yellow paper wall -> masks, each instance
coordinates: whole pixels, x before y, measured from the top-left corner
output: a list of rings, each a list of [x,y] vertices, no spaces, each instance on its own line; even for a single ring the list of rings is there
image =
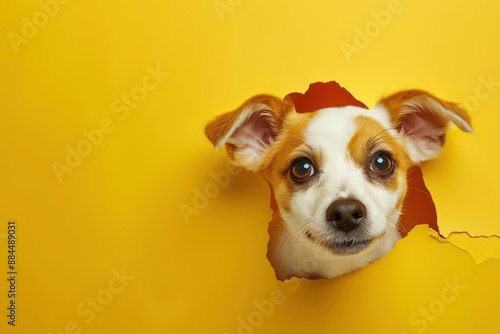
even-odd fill
[[[241,0],[165,1],[23,0],[0,3],[1,68],[0,87],[0,289],[0,333],[423,333],[498,333],[500,254],[500,226],[496,211],[500,186],[499,169],[500,79],[498,35],[500,19],[497,3],[484,0],[474,2],[389,0],[355,1],[249,1]],[[463,103],[472,115],[476,135],[466,135],[452,128],[441,158],[423,166],[424,177],[436,204],[441,232],[449,241],[439,240],[424,226],[419,226],[386,257],[356,273],[332,280],[278,282],[266,258],[267,224],[271,217],[268,188],[257,175],[229,170],[224,150],[216,154],[203,135],[204,123],[218,114],[232,109],[253,94],[267,92],[283,96],[293,91],[304,92],[311,82],[336,80],[371,108],[380,95],[404,88],[424,88],[443,98]],[[8,222],[16,222],[15,298],[9,297]],[[15,301],[15,326],[7,324],[10,302]],[[229,181],[213,181],[224,172]]]

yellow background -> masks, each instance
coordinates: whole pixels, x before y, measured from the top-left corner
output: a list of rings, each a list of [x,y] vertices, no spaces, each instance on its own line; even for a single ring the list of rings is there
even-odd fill
[[[498,333],[500,253],[498,207],[499,192],[500,56],[498,38],[500,15],[497,4],[488,0],[469,2],[417,0],[323,1],[206,0],[202,1],[83,1],[3,1],[0,6],[0,71],[0,310],[0,333],[17,333],[449,333]],[[450,241],[438,240],[425,226],[418,227],[385,258],[355,273],[335,280],[278,282],[266,258],[267,224],[271,217],[268,189],[258,176],[244,172],[230,177],[229,184],[214,188],[212,175],[226,169],[227,157],[223,150],[216,154],[203,135],[203,125],[217,114],[230,110],[252,95],[265,92],[283,96],[293,91],[304,92],[311,82],[336,80],[371,108],[380,95],[405,88],[423,88],[443,98],[466,104],[474,121],[475,136],[452,129],[441,158],[423,166],[425,181],[436,203],[441,231]],[[7,326],[7,221],[17,222],[17,327]],[[67,150],[85,146],[85,131],[96,130],[106,118],[114,126],[71,171],[63,173],[61,182],[54,171],[54,163],[66,164]],[[124,95],[148,93],[126,117],[115,109]],[[165,72],[154,89],[144,90],[144,82],[153,86],[149,71]],[[100,304],[91,320],[88,301],[94,299]],[[124,271],[128,277],[124,284],[116,280],[115,275]],[[349,55],[341,50],[348,44],[357,51]],[[187,206],[194,209],[188,217],[180,214]],[[206,202],[197,194],[209,191]],[[37,23],[30,31],[26,22]]]

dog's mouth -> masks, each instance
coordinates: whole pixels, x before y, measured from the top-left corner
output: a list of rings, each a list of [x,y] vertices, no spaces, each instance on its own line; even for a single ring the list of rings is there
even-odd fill
[[[324,246],[331,250],[333,253],[340,254],[346,254],[346,255],[359,253],[367,247],[373,240],[373,239],[358,240],[354,239],[350,239],[340,242],[336,242],[324,243]]]
[[[379,237],[367,238],[358,238],[351,236],[344,236],[340,238],[333,240],[326,240],[319,238],[315,237],[309,230],[306,234],[307,238],[321,245],[329,250],[334,253],[340,255],[351,255],[356,254],[362,251],[368,247],[371,243]]]

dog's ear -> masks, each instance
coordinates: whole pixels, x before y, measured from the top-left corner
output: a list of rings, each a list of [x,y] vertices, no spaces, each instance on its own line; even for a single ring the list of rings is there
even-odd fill
[[[465,110],[458,106],[456,103],[444,101],[427,92],[419,90],[406,90],[388,96],[381,99],[377,105],[382,107],[388,111],[391,121],[395,128],[401,132],[407,139],[407,145],[409,150],[410,156],[414,163],[425,161],[436,157],[440,152],[445,140],[446,133],[451,123],[456,124],[463,132],[473,132],[470,117]]]
[[[206,125],[205,130],[205,134],[215,147],[217,149],[226,144],[228,154],[235,164],[251,171],[257,171],[262,156],[274,141],[282,125],[285,115],[293,109],[293,104],[287,99],[284,100],[271,95],[257,95],[248,100],[235,110],[221,115]]]

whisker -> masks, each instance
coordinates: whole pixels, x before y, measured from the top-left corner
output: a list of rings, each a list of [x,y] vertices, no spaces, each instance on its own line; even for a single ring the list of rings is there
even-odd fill
[[[294,249],[292,253],[292,258],[294,259],[298,248],[303,239],[306,238],[305,234],[303,233],[306,229],[307,226],[304,226],[304,228],[299,235],[299,237],[295,245]]]
[[[428,193],[421,189],[414,187],[408,187],[407,191],[408,190],[412,190],[417,191],[421,193],[426,195],[428,197],[432,199],[432,196]]]
[[[282,254],[284,249],[286,245],[290,240],[293,235],[299,230],[307,226],[309,222],[307,220],[305,221],[301,221],[294,229],[289,231],[289,233],[288,237],[284,240],[280,250],[280,254]],[[290,225],[294,223],[295,221],[299,221],[297,220],[293,221],[290,221],[288,222]]]

